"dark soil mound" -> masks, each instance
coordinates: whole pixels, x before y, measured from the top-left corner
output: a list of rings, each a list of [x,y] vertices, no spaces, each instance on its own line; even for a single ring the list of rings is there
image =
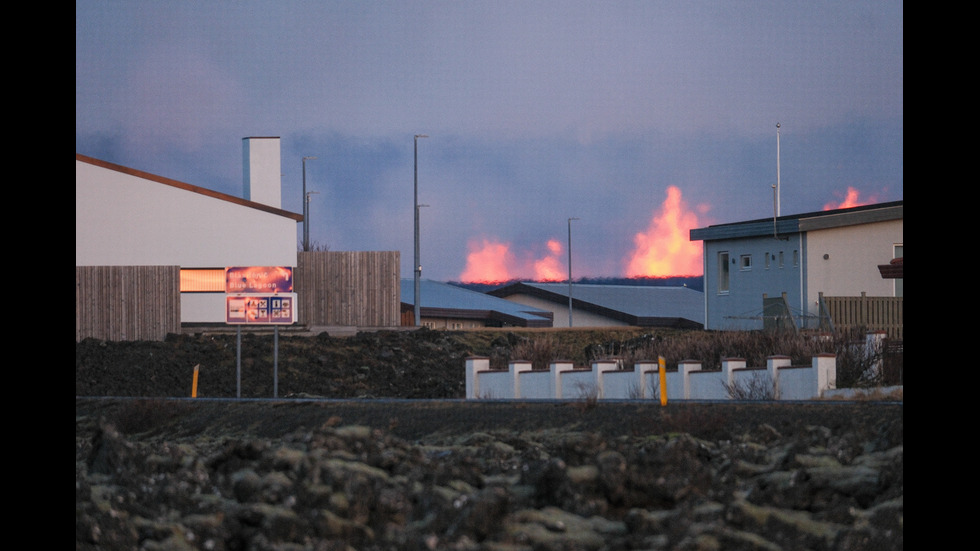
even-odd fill
[[[513,346],[542,335],[538,332],[495,330],[464,332],[421,330],[364,332],[348,337],[332,337],[325,333],[315,336],[296,336],[244,333],[239,343],[237,334],[227,332],[173,335],[162,342],[110,342],[88,339],[76,344],[76,396],[191,397],[195,366],[198,370],[197,396],[256,398],[315,396],[334,398],[374,398],[449,399],[465,397],[464,358],[473,355],[487,356],[504,366]],[[589,348],[600,342],[627,340],[643,333],[636,329],[547,332],[550,338],[563,339],[564,347],[577,351],[583,360]]]

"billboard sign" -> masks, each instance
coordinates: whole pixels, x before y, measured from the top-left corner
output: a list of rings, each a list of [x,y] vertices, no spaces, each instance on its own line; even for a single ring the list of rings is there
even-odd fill
[[[291,267],[271,266],[273,267],[226,267],[225,271],[226,287],[226,294],[240,294],[257,293],[261,294],[292,293],[293,289],[293,271]]]
[[[296,295],[291,293],[272,295],[226,295],[226,323],[243,325],[254,324],[272,325],[277,324],[293,324],[296,319]]]

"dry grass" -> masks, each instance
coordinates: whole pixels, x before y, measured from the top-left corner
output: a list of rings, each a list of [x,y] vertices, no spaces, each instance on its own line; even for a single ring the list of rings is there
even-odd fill
[[[792,365],[810,365],[815,355],[833,353],[837,359],[837,388],[874,388],[902,383],[878,368],[883,360],[881,353],[869,353],[863,346],[865,332],[809,334],[786,331],[715,331],[625,328],[594,329],[573,329],[527,330],[490,333],[496,335],[491,360],[502,368],[511,360],[530,360],[534,369],[546,369],[549,363],[556,360],[569,360],[580,366],[586,366],[599,359],[618,358],[627,370],[640,360],[650,361],[663,355],[668,369],[676,369],[679,362],[687,360],[700,361],[703,369],[721,369],[722,359],[735,357],[745,359],[747,366],[765,367],[768,357],[776,355],[790,356]]]

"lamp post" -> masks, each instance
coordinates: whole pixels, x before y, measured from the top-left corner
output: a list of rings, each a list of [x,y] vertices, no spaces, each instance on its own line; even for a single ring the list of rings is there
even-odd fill
[[[414,137],[414,269],[414,322],[416,327],[420,326],[420,278],[421,274],[420,255],[419,218],[418,185],[418,139],[429,137],[426,135],[416,134]]]
[[[580,219],[573,217],[568,219],[568,305],[569,327],[570,329],[573,325],[573,318],[572,313],[573,309],[572,304],[572,264],[571,241],[571,221]]]
[[[306,190],[306,160],[314,160],[318,157],[310,156],[302,157],[303,173],[303,252],[309,252],[309,210],[308,206],[309,202],[309,195]]]

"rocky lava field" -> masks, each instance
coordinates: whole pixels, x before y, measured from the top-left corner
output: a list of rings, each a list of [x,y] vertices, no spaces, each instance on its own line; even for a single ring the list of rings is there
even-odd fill
[[[735,403],[727,404],[578,401],[555,402],[463,401],[463,359],[471,354],[504,356],[516,337],[512,332],[453,333],[421,331],[358,334],[354,337],[280,336],[276,383],[273,378],[273,339],[268,335],[243,335],[239,388],[236,335],[184,335],[153,343],[108,343],[88,340],[76,344],[76,549],[351,550],[413,549],[520,550],[735,549],[892,550],[904,548],[903,403],[811,401],[803,404]],[[580,336],[599,343],[610,335],[595,333]],[[197,398],[190,398],[195,367],[198,371]]]

